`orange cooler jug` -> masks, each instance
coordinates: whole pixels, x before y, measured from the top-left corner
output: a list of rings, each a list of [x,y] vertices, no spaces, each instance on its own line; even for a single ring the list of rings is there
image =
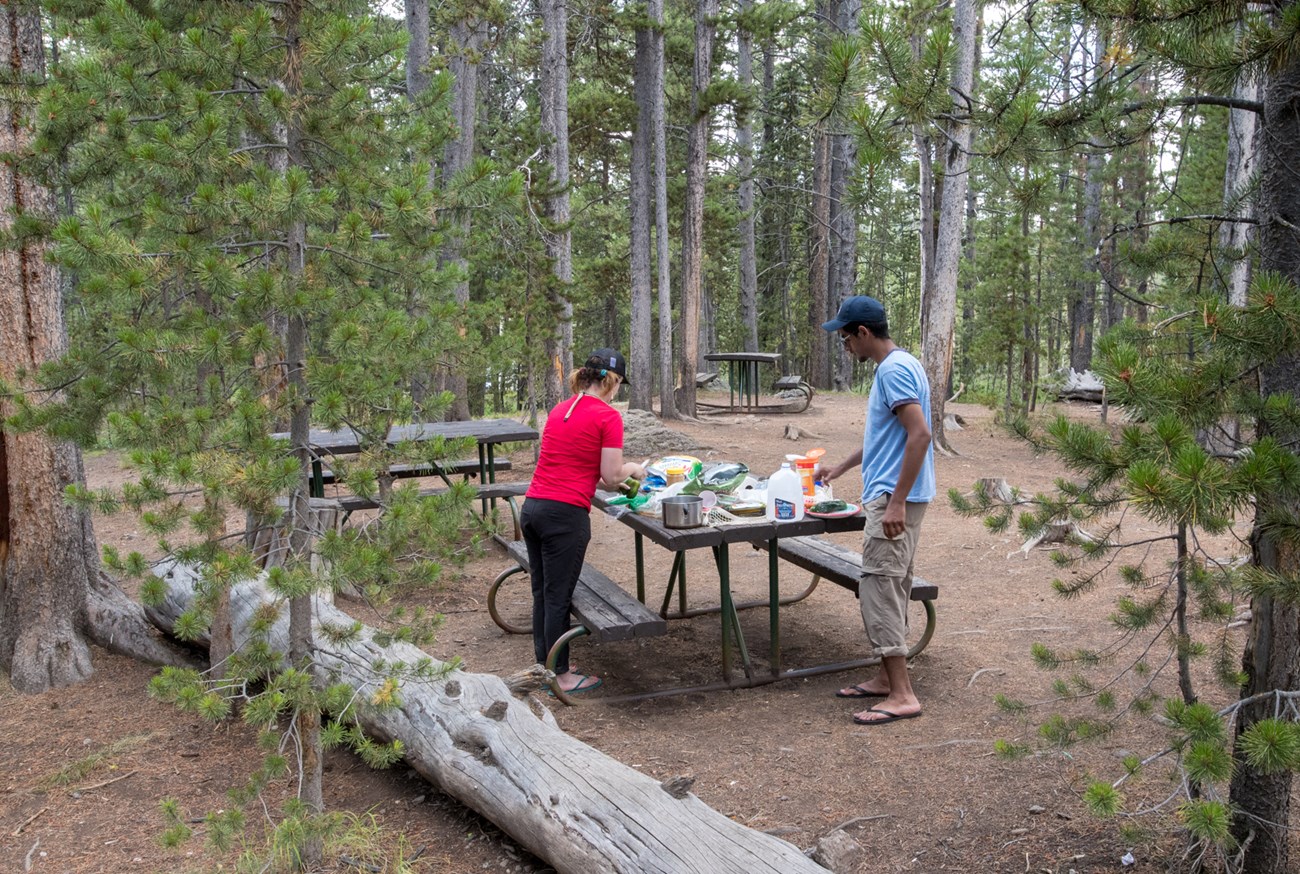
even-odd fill
[[[818,461],[813,458],[800,459],[795,461],[795,467],[801,481],[802,492],[807,499],[815,496],[814,477],[814,470]]]

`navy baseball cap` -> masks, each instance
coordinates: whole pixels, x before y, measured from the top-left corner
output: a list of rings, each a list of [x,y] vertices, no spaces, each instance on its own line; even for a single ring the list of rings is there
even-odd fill
[[[619,375],[624,384],[628,384],[626,372],[626,359],[618,352],[611,348],[601,348],[592,352],[583,367],[599,370],[607,370]]]
[[[869,296],[859,295],[846,298],[841,305],[834,319],[823,323],[822,328],[827,331],[838,331],[850,323],[881,324],[886,322],[886,317],[883,305],[877,300]]]

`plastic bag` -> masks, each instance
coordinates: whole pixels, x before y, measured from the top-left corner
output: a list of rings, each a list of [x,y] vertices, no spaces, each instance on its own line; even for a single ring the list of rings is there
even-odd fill
[[[718,462],[697,473],[695,477],[687,481],[683,493],[696,495],[706,489],[719,494],[729,494],[744,483],[749,471],[746,465],[734,462]]]
[[[606,504],[610,506],[626,506],[634,512],[638,510],[651,500],[649,493],[639,493],[631,498],[621,495],[607,500]]]

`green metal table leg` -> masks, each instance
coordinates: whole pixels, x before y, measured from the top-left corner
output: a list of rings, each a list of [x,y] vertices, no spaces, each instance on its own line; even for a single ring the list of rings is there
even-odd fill
[[[309,496],[316,498],[324,498],[324,489],[322,463],[319,458],[314,458],[311,462],[311,478],[309,486]]]
[[[770,637],[771,663],[772,673],[774,677],[780,674],[782,667],[780,626],[780,602],[777,538],[772,538],[769,542],[769,567]]]
[[[735,613],[731,595],[729,576],[719,552],[715,547],[715,560],[717,561],[720,581],[720,589],[721,607],[720,611],[721,623],[722,668],[724,681],[730,684],[731,680],[732,657],[731,652],[731,631]]]
[[[750,659],[731,592],[729,573],[729,556],[727,544],[722,544],[713,548],[720,581],[721,601],[723,661],[724,679],[730,680],[731,663],[730,644],[730,632],[734,632],[737,647],[740,653],[745,674],[748,679],[753,680],[752,663]]]
[[[686,551],[681,551],[678,555],[680,562],[680,570],[678,586],[679,612],[684,614],[687,608],[686,573]]]
[[[669,604],[671,603],[674,587],[680,585],[684,590],[685,560],[685,552],[674,553],[674,558],[663,602],[659,613],[661,617],[667,618]]]
[[[636,532],[634,539],[635,558],[637,593],[638,600],[644,605],[646,600],[645,589],[643,536],[640,532]]]
[[[495,481],[495,474],[493,444],[480,444],[478,445],[480,484],[485,485]],[[495,510],[495,500],[481,499],[481,513],[486,518],[488,514],[489,503]]]

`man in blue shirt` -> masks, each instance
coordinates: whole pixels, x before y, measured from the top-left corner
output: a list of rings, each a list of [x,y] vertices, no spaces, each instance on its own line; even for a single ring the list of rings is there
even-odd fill
[[[931,412],[929,382],[919,361],[892,342],[882,303],[866,295],[846,298],[835,318],[823,324],[824,330],[837,332],[845,350],[860,362],[875,361],[876,370],[869,398],[862,447],[846,460],[823,471],[827,482],[860,465],[863,482],[862,504],[866,521],[859,595],[864,624],[874,654],[881,658],[881,671],[868,681],[839,690],[836,695],[843,698],[884,698],[876,705],[853,715],[855,724],[878,725],[919,716],[923,710],[912,688],[906,666],[906,633],[914,557],[924,514],[936,491],[930,426]]]

